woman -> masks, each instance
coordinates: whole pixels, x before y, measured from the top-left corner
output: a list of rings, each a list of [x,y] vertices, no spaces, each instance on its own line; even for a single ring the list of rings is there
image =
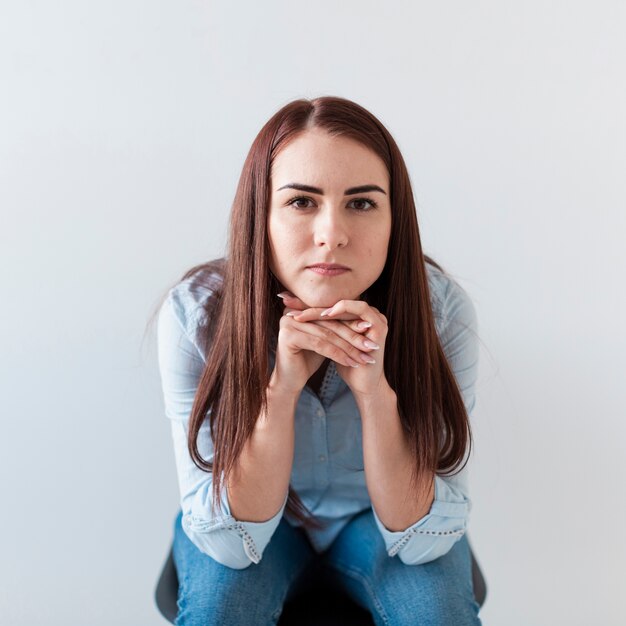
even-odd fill
[[[475,308],[463,289],[422,252],[413,197],[404,161],[391,135],[371,113],[347,99],[327,97],[291,102],[276,113],[259,132],[246,159],[232,209],[227,257],[191,269],[169,292],[160,309],[158,332],[159,360],[166,411],[171,421],[182,507],[175,521],[174,558],[179,577],[179,624],[274,624],[303,574],[318,565],[372,614],[376,624],[480,624],[472,589],[470,553],[465,533],[470,510],[466,466],[471,446],[470,420],[478,362]]]

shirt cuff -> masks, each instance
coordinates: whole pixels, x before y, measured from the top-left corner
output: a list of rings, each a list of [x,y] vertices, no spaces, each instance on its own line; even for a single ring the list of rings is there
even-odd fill
[[[243,551],[248,559],[255,564],[259,563],[265,549],[282,518],[288,497],[288,493],[278,512],[271,519],[261,522],[240,521],[231,515],[225,487],[221,493],[222,514],[209,517],[204,514],[198,515],[193,512],[183,516],[182,522],[184,529],[194,534],[198,533],[202,534],[213,533],[217,531],[226,531],[231,538],[236,538],[239,543],[243,542]],[[233,539],[227,540],[221,532],[216,534],[215,542],[224,547],[225,542],[231,543]],[[223,563],[227,560],[218,558],[217,560]],[[212,550],[209,554],[214,555],[216,551]],[[230,549],[223,552],[232,553]],[[209,542],[208,538],[203,543]],[[221,535],[220,540],[216,538]]]
[[[447,553],[466,531],[468,518],[471,507],[471,500],[449,485],[443,478],[435,474],[435,496],[429,512],[423,517],[405,530],[399,531],[391,531],[383,525],[372,506],[373,515],[378,528],[384,540],[387,552],[390,557],[397,555],[406,564],[419,564],[431,561]]]
[[[239,521],[231,516],[233,526],[241,536],[244,542],[244,551],[254,564],[258,564],[262,557],[264,551],[280,522],[284,512],[288,497],[288,493],[281,507],[277,513],[267,521],[261,522]]]

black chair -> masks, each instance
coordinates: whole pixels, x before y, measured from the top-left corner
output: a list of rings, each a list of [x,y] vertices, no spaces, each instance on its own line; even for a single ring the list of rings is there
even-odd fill
[[[324,577],[315,577],[313,583],[306,592],[285,603],[279,622],[279,626],[373,626],[374,623],[370,613],[358,605],[344,592],[340,589],[330,586]],[[178,579],[173,559],[172,548],[171,548],[161,572],[155,591],[155,599],[158,610],[166,620],[173,624],[177,614]],[[470,546],[472,562],[472,575],[474,594],[477,603],[482,607],[486,596],[486,583]]]

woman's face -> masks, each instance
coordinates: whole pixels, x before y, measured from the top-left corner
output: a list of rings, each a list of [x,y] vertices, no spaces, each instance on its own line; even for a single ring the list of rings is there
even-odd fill
[[[391,211],[389,195],[389,176],[384,163],[375,153],[354,140],[343,137],[333,137],[325,131],[315,128],[303,132],[284,147],[274,160],[271,173],[271,195],[268,219],[268,231],[270,247],[270,269],[283,286],[310,307],[329,307],[342,299],[356,300],[380,276],[385,264],[391,229]],[[310,266],[321,263],[346,265],[347,271],[333,275],[316,272]]]

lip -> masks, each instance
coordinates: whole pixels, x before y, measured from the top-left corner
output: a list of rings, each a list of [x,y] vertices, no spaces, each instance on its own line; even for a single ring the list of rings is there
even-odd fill
[[[351,271],[347,268],[342,266],[332,266],[317,265],[313,266],[309,266],[306,268],[320,275],[329,276],[333,276],[342,274]]]
[[[329,270],[340,269],[345,270],[349,270],[349,268],[340,264],[330,263],[318,263],[310,266],[307,266],[309,269],[318,268]]]

